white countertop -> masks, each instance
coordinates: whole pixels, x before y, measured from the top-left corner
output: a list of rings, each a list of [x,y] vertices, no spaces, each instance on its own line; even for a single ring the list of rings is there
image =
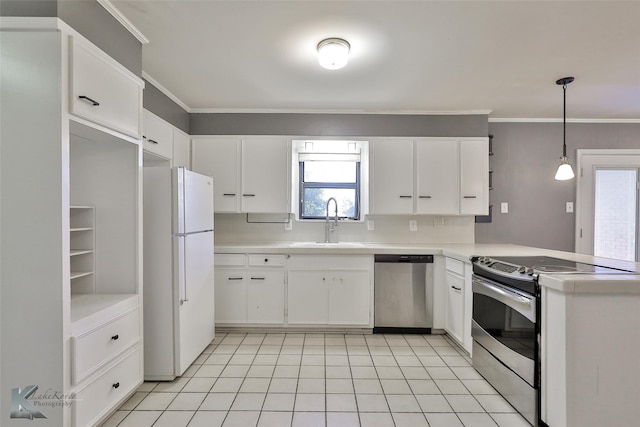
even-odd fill
[[[464,244],[446,243],[420,244],[349,242],[332,243],[298,242],[255,242],[251,243],[217,243],[215,247],[216,253],[268,253],[301,254],[347,255],[405,254],[441,255],[468,262],[471,256],[547,256],[635,272],[636,274],[595,275],[589,274],[552,274],[540,276],[540,284],[566,293],[640,293],[640,264],[567,252],[507,244]]]

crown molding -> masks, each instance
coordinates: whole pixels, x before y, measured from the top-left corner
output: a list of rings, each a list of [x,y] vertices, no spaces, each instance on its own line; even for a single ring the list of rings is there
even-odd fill
[[[560,118],[489,118],[489,123],[562,123],[564,119]],[[640,119],[625,119],[581,118],[566,119],[566,123],[597,123],[604,124],[609,123],[613,124],[636,123],[640,123]]]
[[[179,106],[188,113],[194,112],[183,102],[176,96],[163,86],[159,83],[152,77],[144,71],[142,71],[142,77],[150,83]]]
[[[121,24],[139,41],[143,44],[148,44],[149,40],[145,36],[112,4],[110,0],[95,0],[104,8]]]

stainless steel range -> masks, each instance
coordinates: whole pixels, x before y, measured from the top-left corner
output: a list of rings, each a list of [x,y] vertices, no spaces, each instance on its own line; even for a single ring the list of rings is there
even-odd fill
[[[537,276],[542,273],[603,274],[628,274],[627,271],[544,256],[528,256],[524,257],[472,257],[473,269],[472,283],[473,297],[472,333],[473,341],[473,366],[516,410],[534,426],[544,426],[540,419],[540,356],[539,352],[540,338],[540,292]]]

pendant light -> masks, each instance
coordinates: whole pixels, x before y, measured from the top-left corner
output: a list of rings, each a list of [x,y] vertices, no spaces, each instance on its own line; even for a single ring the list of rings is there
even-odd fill
[[[575,175],[571,166],[569,163],[568,158],[566,152],[566,86],[574,81],[574,77],[566,77],[558,80],[556,82],[557,85],[562,85],[563,89],[563,154],[561,158],[561,163],[557,170],[555,177],[556,180],[568,180],[573,179]]]

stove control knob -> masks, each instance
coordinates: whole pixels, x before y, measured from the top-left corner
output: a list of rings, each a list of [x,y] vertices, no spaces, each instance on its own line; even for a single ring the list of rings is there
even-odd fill
[[[522,266],[520,266],[517,271],[519,273],[524,274],[526,271],[526,267]]]
[[[529,274],[527,275],[531,276],[535,273],[534,272],[533,268],[527,268],[526,270],[526,274]]]

